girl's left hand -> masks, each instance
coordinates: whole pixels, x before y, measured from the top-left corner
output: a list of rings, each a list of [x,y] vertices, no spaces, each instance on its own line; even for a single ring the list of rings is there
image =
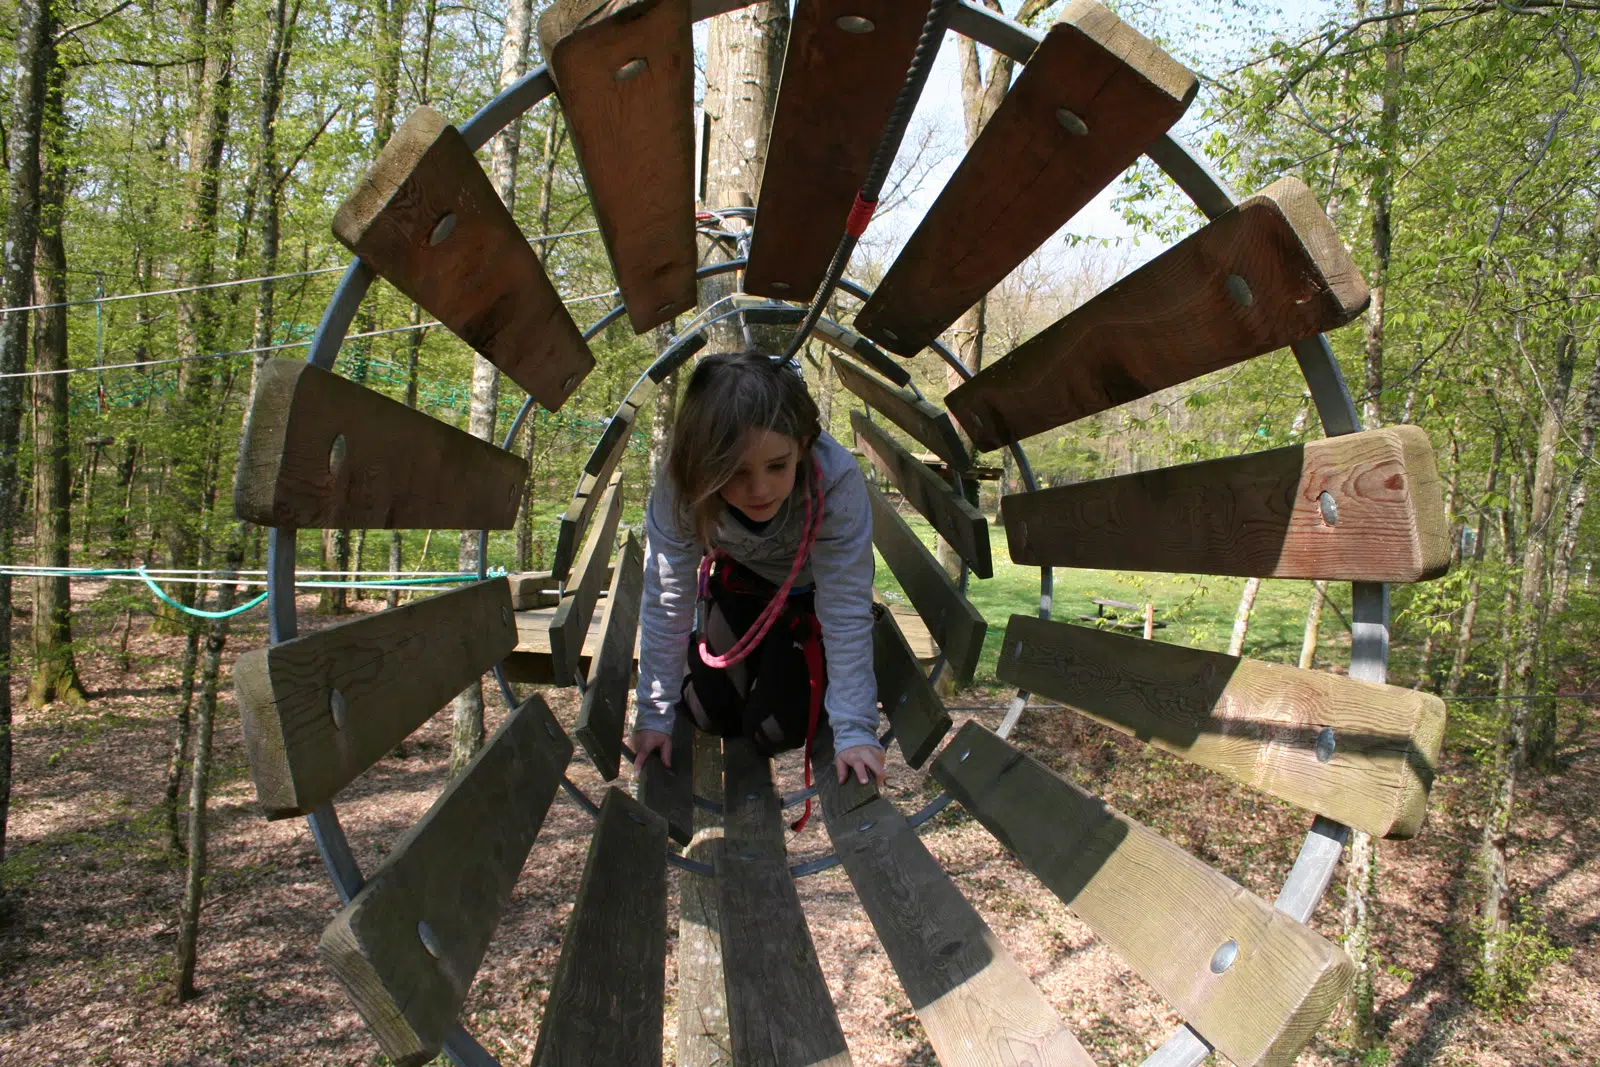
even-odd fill
[[[886,777],[884,755],[883,749],[875,745],[862,745],[849,748],[837,754],[835,758],[836,769],[839,783],[844,784],[853,770],[861,783],[867,783],[869,773],[879,786],[883,785]]]

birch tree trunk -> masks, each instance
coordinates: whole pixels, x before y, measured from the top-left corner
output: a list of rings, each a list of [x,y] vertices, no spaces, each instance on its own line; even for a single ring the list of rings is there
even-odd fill
[[[1494,437],[1484,494],[1480,505],[1471,564],[1472,572],[1452,665],[1444,687],[1445,697],[1457,696],[1465,680],[1466,670],[1470,658],[1478,605],[1480,601],[1482,564],[1486,550],[1490,504],[1499,475],[1504,446],[1503,436],[1497,432]]]
[[[1327,595],[1328,582],[1316,580],[1313,584],[1312,599],[1307,614],[1301,651],[1298,662],[1299,669],[1313,669],[1316,650],[1319,640],[1320,621]]]
[[[1261,578],[1248,578],[1241,593],[1228,651],[1228,655],[1241,656],[1248,631],[1253,608],[1261,583]]]

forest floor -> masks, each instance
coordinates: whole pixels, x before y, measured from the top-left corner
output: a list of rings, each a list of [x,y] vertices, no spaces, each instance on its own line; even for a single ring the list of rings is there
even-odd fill
[[[168,759],[182,639],[132,629],[133,672],[116,669],[112,620],[80,612],[79,661],[92,704],[27,709],[18,669],[15,772],[9,857],[0,870],[0,1064],[295,1064],[305,1066],[387,1063],[314,949],[337,905],[303,821],[266,822],[256,813],[232,692],[225,688],[217,720],[210,869],[195,1001],[178,1006],[171,993],[182,867],[167,853],[159,799]],[[1326,1026],[1299,1062],[1318,1065],[1594,1065],[1600,1057],[1600,722],[1580,717],[1565,724],[1562,773],[1533,781],[1520,797],[1512,837],[1512,891],[1572,955],[1541,972],[1526,1003],[1497,1019],[1466,1000],[1466,910],[1485,774],[1463,743],[1449,742],[1426,829],[1414,842],[1382,842],[1377,928],[1379,1047],[1360,1056],[1339,1041],[1339,1024]],[[924,841],[1100,1064],[1137,1064],[1179,1021],[1154,993],[970,818],[954,805],[925,829]],[[1270,900],[1289,867],[1309,817],[1058,710],[1028,711],[1015,738],[1025,749]],[[471,994],[464,1023],[504,1064],[529,1061],[589,838],[589,817],[569,802],[556,800]],[[799,883],[813,935],[856,1064],[865,1067],[937,1062],[844,874],[838,868]],[[446,711],[341,795],[338,809],[363,868],[369,870],[442,788],[449,743]],[[932,782],[895,756],[890,794],[907,811],[935,794]],[[1342,872],[1313,922],[1329,938],[1337,936]],[[790,843],[798,859],[819,855],[827,840],[818,824]],[[669,941],[667,1063],[675,1061],[673,938]],[[239,627],[226,659],[265,640],[258,621]],[[980,687],[957,695],[954,705],[1000,705],[1006,694]],[[545,694],[569,728],[577,711],[574,690]],[[596,797],[602,784],[580,755],[573,763],[574,780]],[[779,767],[787,786],[800,772],[791,759]],[[971,713],[992,727],[999,708]]]

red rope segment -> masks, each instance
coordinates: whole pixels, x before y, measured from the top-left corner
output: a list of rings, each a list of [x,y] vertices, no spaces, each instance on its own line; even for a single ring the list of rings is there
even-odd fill
[[[864,200],[858,191],[846,221],[845,232],[851,237],[858,238],[863,235],[878,205],[878,201],[872,201]]]

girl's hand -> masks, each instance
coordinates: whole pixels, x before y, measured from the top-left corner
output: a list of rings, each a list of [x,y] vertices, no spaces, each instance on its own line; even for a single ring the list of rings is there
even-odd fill
[[[643,729],[633,732],[630,743],[636,755],[633,766],[633,772],[636,777],[641,774],[646,761],[650,754],[659,750],[661,761],[667,767],[671,768],[671,738],[669,734],[659,731],[647,729]]]
[[[846,749],[836,755],[835,761],[839,784],[846,783],[852,769],[861,783],[867,783],[869,773],[880,787],[884,782],[886,775],[883,749],[876,745],[862,745]]]

